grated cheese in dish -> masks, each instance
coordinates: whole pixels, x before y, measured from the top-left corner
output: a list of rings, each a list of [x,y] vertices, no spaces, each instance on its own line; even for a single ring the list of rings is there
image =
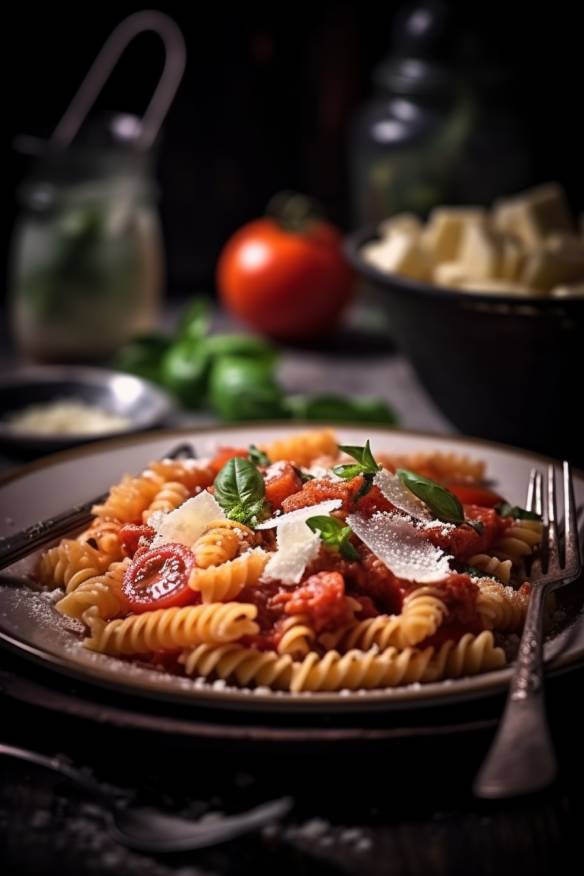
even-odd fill
[[[298,520],[303,521],[313,516],[324,515],[328,515],[331,511],[338,510],[342,505],[341,500],[336,499],[332,499],[310,506],[303,507],[287,513],[278,515],[262,522],[256,526],[256,530],[264,530],[279,527],[284,523]]]
[[[10,431],[17,434],[60,435],[76,435],[99,434],[128,429],[132,421],[127,417],[115,414],[97,406],[85,403],[82,399],[72,398],[63,398],[50,402],[29,406],[5,418],[4,422]]]
[[[435,546],[419,531],[415,525],[404,517],[386,512],[377,512],[369,519],[357,514],[348,515],[347,522],[355,533],[386,566],[399,578],[420,583],[426,583],[443,580],[451,572],[450,563],[451,557]]]

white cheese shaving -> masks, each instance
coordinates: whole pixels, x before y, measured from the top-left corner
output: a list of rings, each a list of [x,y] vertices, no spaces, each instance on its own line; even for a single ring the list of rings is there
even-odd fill
[[[322,503],[297,509],[291,512],[274,517],[259,524],[254,528],[261,530],[279,527],[284,523],[298,520],[303,521],[313,516],[324,515],[328,515],[331,511],[336,510],[342,506],[342,501],[339,499],[327,500]]]
[[[307,565],[318,555],[320,547],[320,536],[312,531],[302,519],[284,521],[277,529],[277,535],[278,551],[272,555],[264,570],[263,578],[279,580],[286,584],[292,584],[299,583]]]
[[[368,519],[358,514],[349,515],[347,522],[356,534],[397,577],[407,580],[423,583],[443,580],[451,571],[450,564],[452,557],[447,555],[439,548],[435,546],[406,518],[386,512],[377,512]]]
[[[150,519],[157,529],[157,533],[152,542],[152,548],[169,543],[176,543],[190,547],[213,520],[225,518],[226,515],[213,496],[207,491],[203,491],[196,496],[188,499],[179,507],[156,520],[153,515]]]
[[[398,509],[419,520],[428,520],[432,519],[430,514],[424,503],[411,492],[401,481],[397,475],[393,474],[386,470],[381,470],[376,474],[373,483],[377,485],[384,497],[389,501]]]

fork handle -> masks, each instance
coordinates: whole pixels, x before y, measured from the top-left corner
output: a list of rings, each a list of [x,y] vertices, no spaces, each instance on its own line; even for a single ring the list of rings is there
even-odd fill
[[[557,772],[557,763],[546,717],[543,678],[543,620],[545,597],[550,590],[542,586],[533,588],[516,663],[504,712],[494,741],[472,787],[476,795],[483,798],[498,799],[521,795],[542,789],[552,782]]]

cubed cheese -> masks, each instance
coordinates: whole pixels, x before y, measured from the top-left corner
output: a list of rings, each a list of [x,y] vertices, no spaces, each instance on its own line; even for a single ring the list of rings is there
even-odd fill
[[[548,292],[555,286],[573,283],[584,280],[584,245],[570,241],[566,241],[554,236],[540,248],[528,255],[521,277],[522,282],[539,291]]]
[[[485,226],[477,223],[469,223],[464,229],[460,246],[459,261],[462,269],[467,277],[472,281],[498,277],[501,269],[503,248],[501,238]]]
[[[429,273],[429,260],[413,235],[397,231],[381,241],[369,243],[362,250],[363,258],[383,272],[396,273],[415,279],[425,279]]]
[[[462,265],[458,261],[441,262],[433,268],[432,279],[436,284],[447,287],[458,287],[468,279]]]
[[[435,263],[453,261],[457,259],[464,228],[469,225],[484,225],[486,214],[482,208],[454,207],[438,207],[431,212],[427,226],[423,234],[423,240],[425,248]]]
[[[400,213],[388,218],[381,222],[378,228],[378,232],[382,237],[386,237],[396,231],[402,231],[417,237],[420,233],[422,229],[422,223],[419,217],[412,213]]]
[[[513,198],[501,200],[495,203],[493,215],[494,226],[499,231],[514,236],[529,248],[539,247],[553,231],[572,232],[573,227],[563,191],[559,185],[553,183],[535,188]]]

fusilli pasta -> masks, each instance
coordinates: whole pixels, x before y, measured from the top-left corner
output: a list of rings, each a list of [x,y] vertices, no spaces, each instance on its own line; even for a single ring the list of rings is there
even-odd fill
[[[497,578],[505,585],[509,584],[512,567],[512,560],[503,560],[487,554],[476,554],[469,559],[469,566],[487,574]]]
[[[421,680],[428,682],[435,681],[445,678],[458,678],[464,675],[471,675],[500,668],[505,665],[506,659],[503,649],[495,646],[492,632],[484,631],[476,636],[470,633],[465,633],[459,641],[448,640],[441,645],[428,664]]]
[[[543,529],[541,522],[536,520],[515,520],[511,526],[507,529],[503,537],[497,541],[491,550],[496,557],[502,560],[510,560],[514,566],[520,565],[523,560],[531,555],[541,542]]]
[[[158,512],[167,513],[179,507],[190,495],[188,490],[184,485],[179,482],[168,481],[162,484],[148,508],[142,512],[143,523],[147,523],[151,516]]]
[[[262,447],[272,461],[289,461],[299,466],[308,466],[320,456],[338,456],[337,440],[334,432],[327,430],[315,431],[293,435],[286,439],[278,440]]]
[[[103,504],[95,505],[92,510],[93,514],[99,518],[111,518],[122,523],[140,523],[142,519],[142,514],[150,505],[160,488],[163,481],[152,472],[147,471],[138,477],[125,476],[119,484],[112,487],[106,500]]]
[[[95,614],[85,613],[91,634],[84,641],[85,647],[112,655],[144,654],[151,651],[184,649],[203,643],[224,643],[257,633],[259,628],[253,619],[257,616],[257,606],[240,603],[221,603],[171,608],[150,611],[105,623]]]
[[[522,629],[527,611],[529,596],[525,591],[517,591],[512,588],[488,579],[484,579],[480,581],[477,599],[477,611],[485,628],[505,632],[516,632]]]
[[[282,634],[278,644],[277,650],[279,654],[288,654],[295,658],[302,657],[308,653],[315,638],[315,633],[308,623],[307,618],[301,615],[295,615],[286,619],[282,624],[280,630]]]
[[[149,471],[165,482],[178,482],[185,486],[191,495],[211,485],[213,481],[213,473],[205,464],[196,460],[176,460],[167,458],[149,463]]]
[[[37,577],[42,585],[64,587],[68,593],[73,591],[83,582],[104,572],[109,564],[109,558],[90,545],[73,539],[63,539],[58,545],[44,552],[40,557],[37,569]]]
[[[81,619],[88,608],[94,608],[96,616],[103,619],[113,618],[120,612],[122,603],[121,596],[121,586],[124,575],[130,563],[130,558],[126,559],[120,562],[114,562],[104,574],[89,578],[61,599],[55,606],[59,612],[70,617]]]
[[[189,585],[193,590],[200,591],[204,603],[219,602],[226,602],[237,597],[244,587],[258,583],[269,556],[269,554],[257,548],[246,552],[240,556],[219,566],[212,566],[205,569],[195,569],[190,576]]]
[[[211,566],[218,566],[236,557],[242,547],[249,547],[255,540],[253,531],[239,522],[225,518],[212,521],[205,531],[195,542],[192,547],[196,563],[199,568],[207,568]]]

